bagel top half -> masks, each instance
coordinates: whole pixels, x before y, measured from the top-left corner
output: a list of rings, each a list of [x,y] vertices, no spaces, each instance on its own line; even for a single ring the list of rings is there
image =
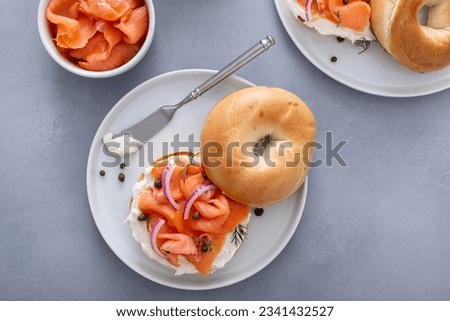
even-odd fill
[[[371,25],[378,41],[384,49],[405,66],[414,71],[423,72],[429,72],[438,70],[447,67],[450,63],[450,0],[371,0],[370,4],[372,9],[371,16]],[[429,7],[426,26],[421,25],[419,21],[419,12],[425,6]]]
[[[314,115],[308,107],[302,100],[292,93],[279,88],[257,87],[249,87],[235,92],[225,97],[212,109],[203,126],[201,136],[201,148],[202,162],[208,178],[226,194],[237,201],[252,206],[261,206],[276,203],[292,195],[305,181],[313,154],[314,141],[316,133],[316,125]],[[260,146],[263,139],[267,141],[263,153],[256,153],[255,147]]]

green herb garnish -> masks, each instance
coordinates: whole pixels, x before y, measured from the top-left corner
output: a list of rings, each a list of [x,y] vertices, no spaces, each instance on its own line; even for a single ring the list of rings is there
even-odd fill
[[[241,224],[240,224],[235,227],[235,228],[232,235],[232,243],[234,243],[236,247],[241,243],[247,238],[247,227]]]
[[[355,46],[357,47],[361,47],[364,49],[357,54],[360,54],[366,51],[370,46],[371,41],[369,40],[359,40],[355,41]]]

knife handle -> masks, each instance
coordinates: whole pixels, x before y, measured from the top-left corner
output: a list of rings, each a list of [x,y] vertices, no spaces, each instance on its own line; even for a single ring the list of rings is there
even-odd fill
[[[193,100],[197,98],[222,81],[242,67],[267,50],[276,43],[272,36],[267,36],[243,54],[219,71],[213,76],[200,85],[191,92],[188,97],[191,98],[188,100]]]

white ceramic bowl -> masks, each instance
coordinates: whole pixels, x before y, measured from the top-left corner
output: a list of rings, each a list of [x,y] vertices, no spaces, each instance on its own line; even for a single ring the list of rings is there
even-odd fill
[[[61,66],[72,73],[82,76],[92,78],[103,78],[116,76],[129,70],[137,64],[146,54],[153,40],[155,29],[155,12],[152,0],[145,0],[149,14],[149,28],[144,42],[139,50],[133,58],[123,65],[111,70],[105,71],[89,71],[77,66],[66,59],[58,50],[55,43],[52,38],[49,28],[49,25],[45,15],[46,10],[49,0],[41,0],[38,9],[38,28],[41,40],[45,48],[51,57]]]

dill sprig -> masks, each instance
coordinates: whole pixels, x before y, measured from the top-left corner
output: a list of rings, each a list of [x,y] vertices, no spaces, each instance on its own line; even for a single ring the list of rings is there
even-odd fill
[[[241,224],[240,224],[235,227],[235,228],[232,235],[232,243],[234,243],[236,247],[241,243],[247,238],[247,227]]]
[[[370,46],[371,41],[369,40],[361,40],[363,39],[355,41],[355,46],[357,47],[361,47],[364,49],[357,54],[360,54],[366,51]]]
[[[188,164],[180,171],[179,176],[180,174],[184,183],[186,179],[188,174],[188,170],[191,165],[192,164]]]

